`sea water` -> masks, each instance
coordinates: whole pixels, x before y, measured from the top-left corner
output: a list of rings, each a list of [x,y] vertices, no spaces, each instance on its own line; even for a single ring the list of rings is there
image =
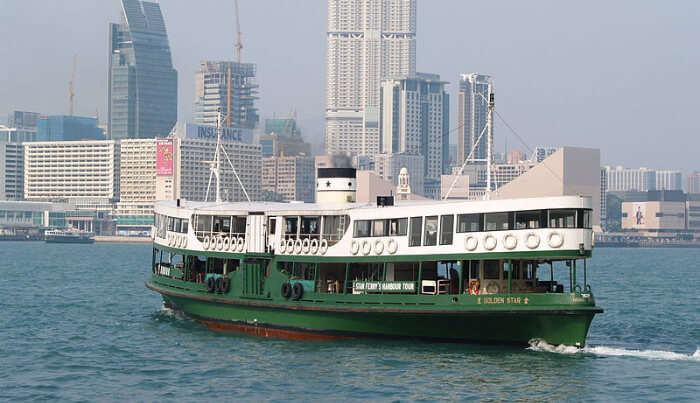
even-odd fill
[[[606,311],[594,319],[585,348],[555,347],[538,341],[527,347],[378,340],[318,342],[298,342],[215,332],[163,307],[160,297],[143,286],[150,273],[151,249],[149,245],[110,244],[76,245],[29,242],[1,242],[0,247],[0,400],[160,400],[246,400],[401,401],[426,400],[537,400],[574,401],[661,400],[699,400],[700,391],[700,249],[597,249],[586,269],[598,303]]]

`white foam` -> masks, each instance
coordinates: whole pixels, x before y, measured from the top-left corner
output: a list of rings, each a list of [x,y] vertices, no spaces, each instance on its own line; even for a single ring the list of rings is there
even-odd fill
[[[693,354],[686,354],[669,351],[653,350],[637,350],[599,346],[585,347],[581,349],[572,346],[554,345],[549,344],[541,340],[531,340],[528,350],[563,354],[578,354],[585,353],[606,356],[633,357],[651,360],[686,361],[700,362],[700,346],[696,350]]]

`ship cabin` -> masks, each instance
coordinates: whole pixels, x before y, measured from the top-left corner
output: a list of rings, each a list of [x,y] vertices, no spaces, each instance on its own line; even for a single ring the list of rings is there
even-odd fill
[[[179,206],[163,202],[156,207],[153,258],[153,272],[157,277],[170,279],[173,285],[199,288],[203,292],[226,294],[235,297],[314,301],[320,302],[341,296],[348,303],[367,300],[367,296],[410,295],[430,296],[544,294],[559,293],[588,294],[586,260],[592,252],[591,198],[568,196],[553,198],[476,202],[407,202],[399,203],[323,205],[298,203],[227,203],[223,204],[184,202]]]

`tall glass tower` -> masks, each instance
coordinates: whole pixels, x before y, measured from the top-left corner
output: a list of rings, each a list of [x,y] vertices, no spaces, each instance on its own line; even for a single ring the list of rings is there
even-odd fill
[[[474,153],[469,157],[470,163],[485,164],[487,156],[487,132],[480,136],[484,131],[487,123],[488,105],[489,94],[492,90],[494,81],[491,76],[475,73],[460,75],[459,92],[458,123],[458,165],[462,165],[474,148]]]
[[[111,139],[164,137],[168,135],[177,120],[177,71],[173,68],[167,34],[163,17],[158,3],[139,0],[122,0],[122,20],[120,24],[110,24],[110,57],[109,62],[108,137]]]

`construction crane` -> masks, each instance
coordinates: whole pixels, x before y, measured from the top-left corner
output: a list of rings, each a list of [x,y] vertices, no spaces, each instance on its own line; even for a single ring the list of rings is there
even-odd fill
[[[241,51],[243,47],[242,42],[241,35],[242,37],[240,26],[239,17],[239,13],[238,0],[234,0],[235,10],[235,19],[237,36],[237,40],[235,45],[237,61],[239,63],[241,63]]]
[[[74,112],[74,98],[75,94],[74,89],[74,85],[76,70],[77,59],[77,55],[73,55],[73,62],[71,79],[69,83],[69,115],[72,116]]]

